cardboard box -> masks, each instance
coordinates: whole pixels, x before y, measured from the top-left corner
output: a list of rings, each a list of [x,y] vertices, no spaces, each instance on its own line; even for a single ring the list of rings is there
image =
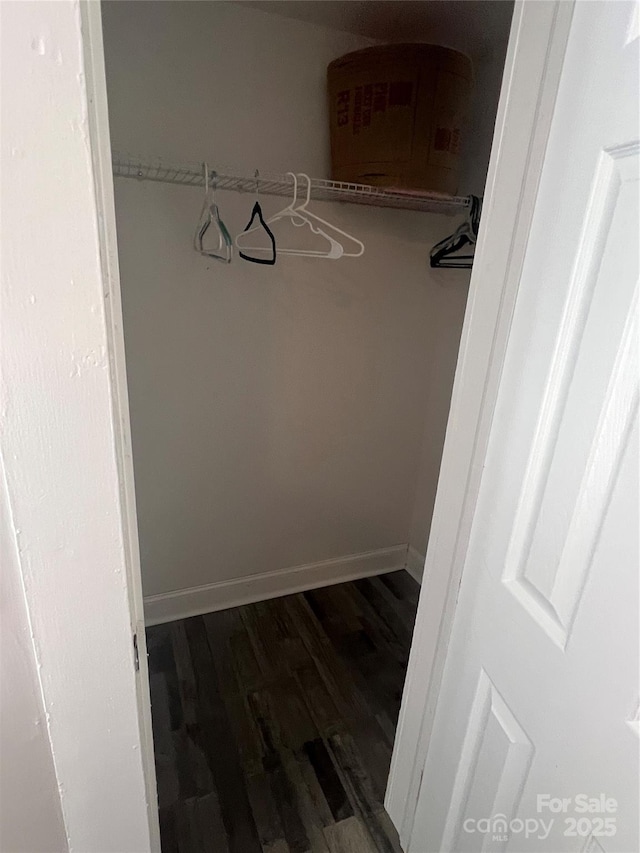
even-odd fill
[[[470,59],[461,53],[441,46],[421,44],[404,44],[367,48],[347,55],[332,62],[328,69],[332,174],[333,180],[383,186],[424,189],[454,194],[458,191],[459,150],[472,87],[472,67]]]

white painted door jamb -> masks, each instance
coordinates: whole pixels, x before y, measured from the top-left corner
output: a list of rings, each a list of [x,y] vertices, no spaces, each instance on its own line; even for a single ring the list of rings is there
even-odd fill
[[[547,3],[519,0],[515,5],[487,181],[483,213],[462,336],[419,605],[385,803],[405,847],[409,845],[433,719],[479,487],[514,305],[573,11],[573,2],[562,0]]]
[[[135,489],[124,339],[109,121],[100,3],[82,0],[81,9],[89,126],[97,206],[99,217],[98,223],[112,389],[113,419],[120,484],[121,514],[131,616],[131,631],[135,639],[138,664],[137,679],[137,698],[143,763],[147,793],[147,810],[152,850],[160,851],[160,838],[144,613],[135,494]]]

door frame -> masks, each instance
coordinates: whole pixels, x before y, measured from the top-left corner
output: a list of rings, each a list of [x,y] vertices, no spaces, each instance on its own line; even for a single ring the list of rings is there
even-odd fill
[[[402,845],[409,847],[419,793],[457,599],[463,571],[518,288],[574,6],[574,0],[541,1],[517,0],[513,15],[485,191],[483,212],[472,272],[423,577],[421,592],[385,800],[386,808],[399,833]]]
[[[131,812],[145,809],[149,832],[148,850],[160,851],[149,691],[144,638],[140,567],[125,358],[100,3],[80,0],[80,21],[71,12],[76,3],[45,4],[37,9],[45,27],[49,20],[58,38],[69,41],[68,55],[73,54],[81,25],[89,129],[90,169],[79,163],[77,151],[63,139],[49,140],[29,130],[34,155],[43,158],[33,166],[52,210],[63,206],[85,217],[88,190],[95,201],[97,271],[89,269],[73,297],[80,306],[68,322],[86,323],[89,291],[100,277],[105,324],[94,332],[97,345],[106,340],[111,401],[110,417],[92,415],[94,400],[72,392],[73,409],[56,411],[55,432],[42,467],[29,472],[31,479],[15,476],[12,452],[25,449],[11,434],[7,440],[9,495],[17,527],[34,526],[36,518],[23,525],[24,507],[67,463],[74,441],[85,448],[88,436],[118,484],[118,490],[93,489],[112,531],[119,531],[123,556],[105,568],[100,539],[92,543],[102,591],[127,590],[127,602],[115,596],[100,602],[100,625],[96,628],[96,607],[75,605],[72,624],[64,620],[68,591],[31,574],[29,564],[50,565],[54,536],[33,535],[22,566],[33,645],[47,657],[56,654],[60,631],[65,639],[63,664],[43,669],[42,698],[50,720],[48,734],[60,789],[67,835],[72,843],[80,828],[97,835],[83,806],[87,779],[95,774],[95,739],[109,732],[118,711],[133,712],[131,633],[137,634],[140,670],[136,678],[137,731],[121,737],[120,753],[139,748],[147,800],[137,790],[137,771],[131,766],[100,780],[103,790],[136,791],[127,803]],[[573,4],[571,0],[518,0],[515,8],[489,170],[485,205],[464,324],[416,627],[385,804],[405,844],[410,837],[422,769],[472,519],[518,283]],[[69,387],[69,369],[37,338],[44,328],[41,312],[20,313],[25,332],[34,334],[36,368],[56,387]],[[109,668],[98,683],[85,643],[73,641],[85,633],[96,648],[108,627],[111,638],[131,655],[124,665]],[[83,706],[95,712],[83,741],[79,742],[76,717],[53,706],[55,697],[68,695],[70,673],[86,675]],[[64,508],[78,519],[86,518],[87,478],[71,470]],[[102,826],[118,826],[122,818],[119,796],[102,798],[99,815]],[[37,255],[37,286],[47,292],[46,244],[41,248],[23,242],[16,250]],[[61,184],[44,180],[59,161],[75,177],[74,192],[59,196]],[[85,535],[83,555],[70,565],[69,576],[80,578],[92,561]],[[42,101],[43,78],[35,73],[22,85],[27,102],[32,88],[35,102]],[[30,63],[45,62],[47,38],[34,39]],[[74,332],[54,325],[49,335],[62,341]],[[28,305],[35,283],[24,280],[22,297]],[[30,378],[29,364],[16,368],[16,379]],[[68,83],[71,88],[72,71],[59,63]],[[80,92],[81,77],[74,76],[74,93]],[[30,211],[34,199],[26,198],[22,205]],[[102,850],[105,839],[96,838],[94,847]],[[85,490],[74,491],[75,477]]]
[[[106,333],[112,396],[113,428],[120,489],[120,512],[131,629],[136,643],[136,699],[141,741],[141,757],[145,782],[147,818],[152,851],[161,851],[150,693],[135,488],[119,264],[107,88],[101,13],[101,3],[94,0],[81,0],[80,5],[84,65],[87,95],[87,113],[98,219],[98,233],[103,290],[109,297],[105,302]]]

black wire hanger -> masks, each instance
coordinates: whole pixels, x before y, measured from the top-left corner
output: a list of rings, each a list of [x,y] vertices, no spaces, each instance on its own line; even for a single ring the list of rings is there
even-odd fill
[[[238,252],[240,257],[245,260],[253,263],[267,265],[275,265],[276,261],[276,243],[274,235],[264,219],[263,213],[258,199],[259,183],[259,174],[257,169],[255,174],[256,180],[256,200],[254,204],[249,222],[243,230],[243,234],[251,228],[256,217],[257,217],[261,227],[266,233],[269,238],[272,249],[272,256],[268,258],[260,258],[251,256],[246,254],[238,247]]]
[[[467,246],[474,246],[477,240],[482,204],[482,200],[475,196],[471,196],[471,205],[468,218],[453,234],[436,244],[430,252],[430,267],[435,268],[449,268],[468,269],[472,268],[474,253],[455,254]]]

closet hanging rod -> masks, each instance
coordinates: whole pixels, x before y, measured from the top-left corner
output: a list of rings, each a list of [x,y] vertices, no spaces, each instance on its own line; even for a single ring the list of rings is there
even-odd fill
[[[389,189],[380,187],[318,179],[311,179],[311,199],[318,201],[336,201],[382,207],[451,215],[465,211],[472,205],[470,197],[454,196],[420,190]],[[158,159],[148,160],[113,151],[113,174],[118,177],[134,178],[185,186],[204,187],[202,163],[187,163],[178,165]],[[238,174],[226,169],[216,169],[216,189],[255,193],[256,187],[255,173]],[[293,181],[289,176],[259,171],[259,193],[265,195],[290,196],[293,189]],[[300,187],[299,196],[306,192],[306,188]],[[215,170],[215,165],[210,163],[210,168]]]

